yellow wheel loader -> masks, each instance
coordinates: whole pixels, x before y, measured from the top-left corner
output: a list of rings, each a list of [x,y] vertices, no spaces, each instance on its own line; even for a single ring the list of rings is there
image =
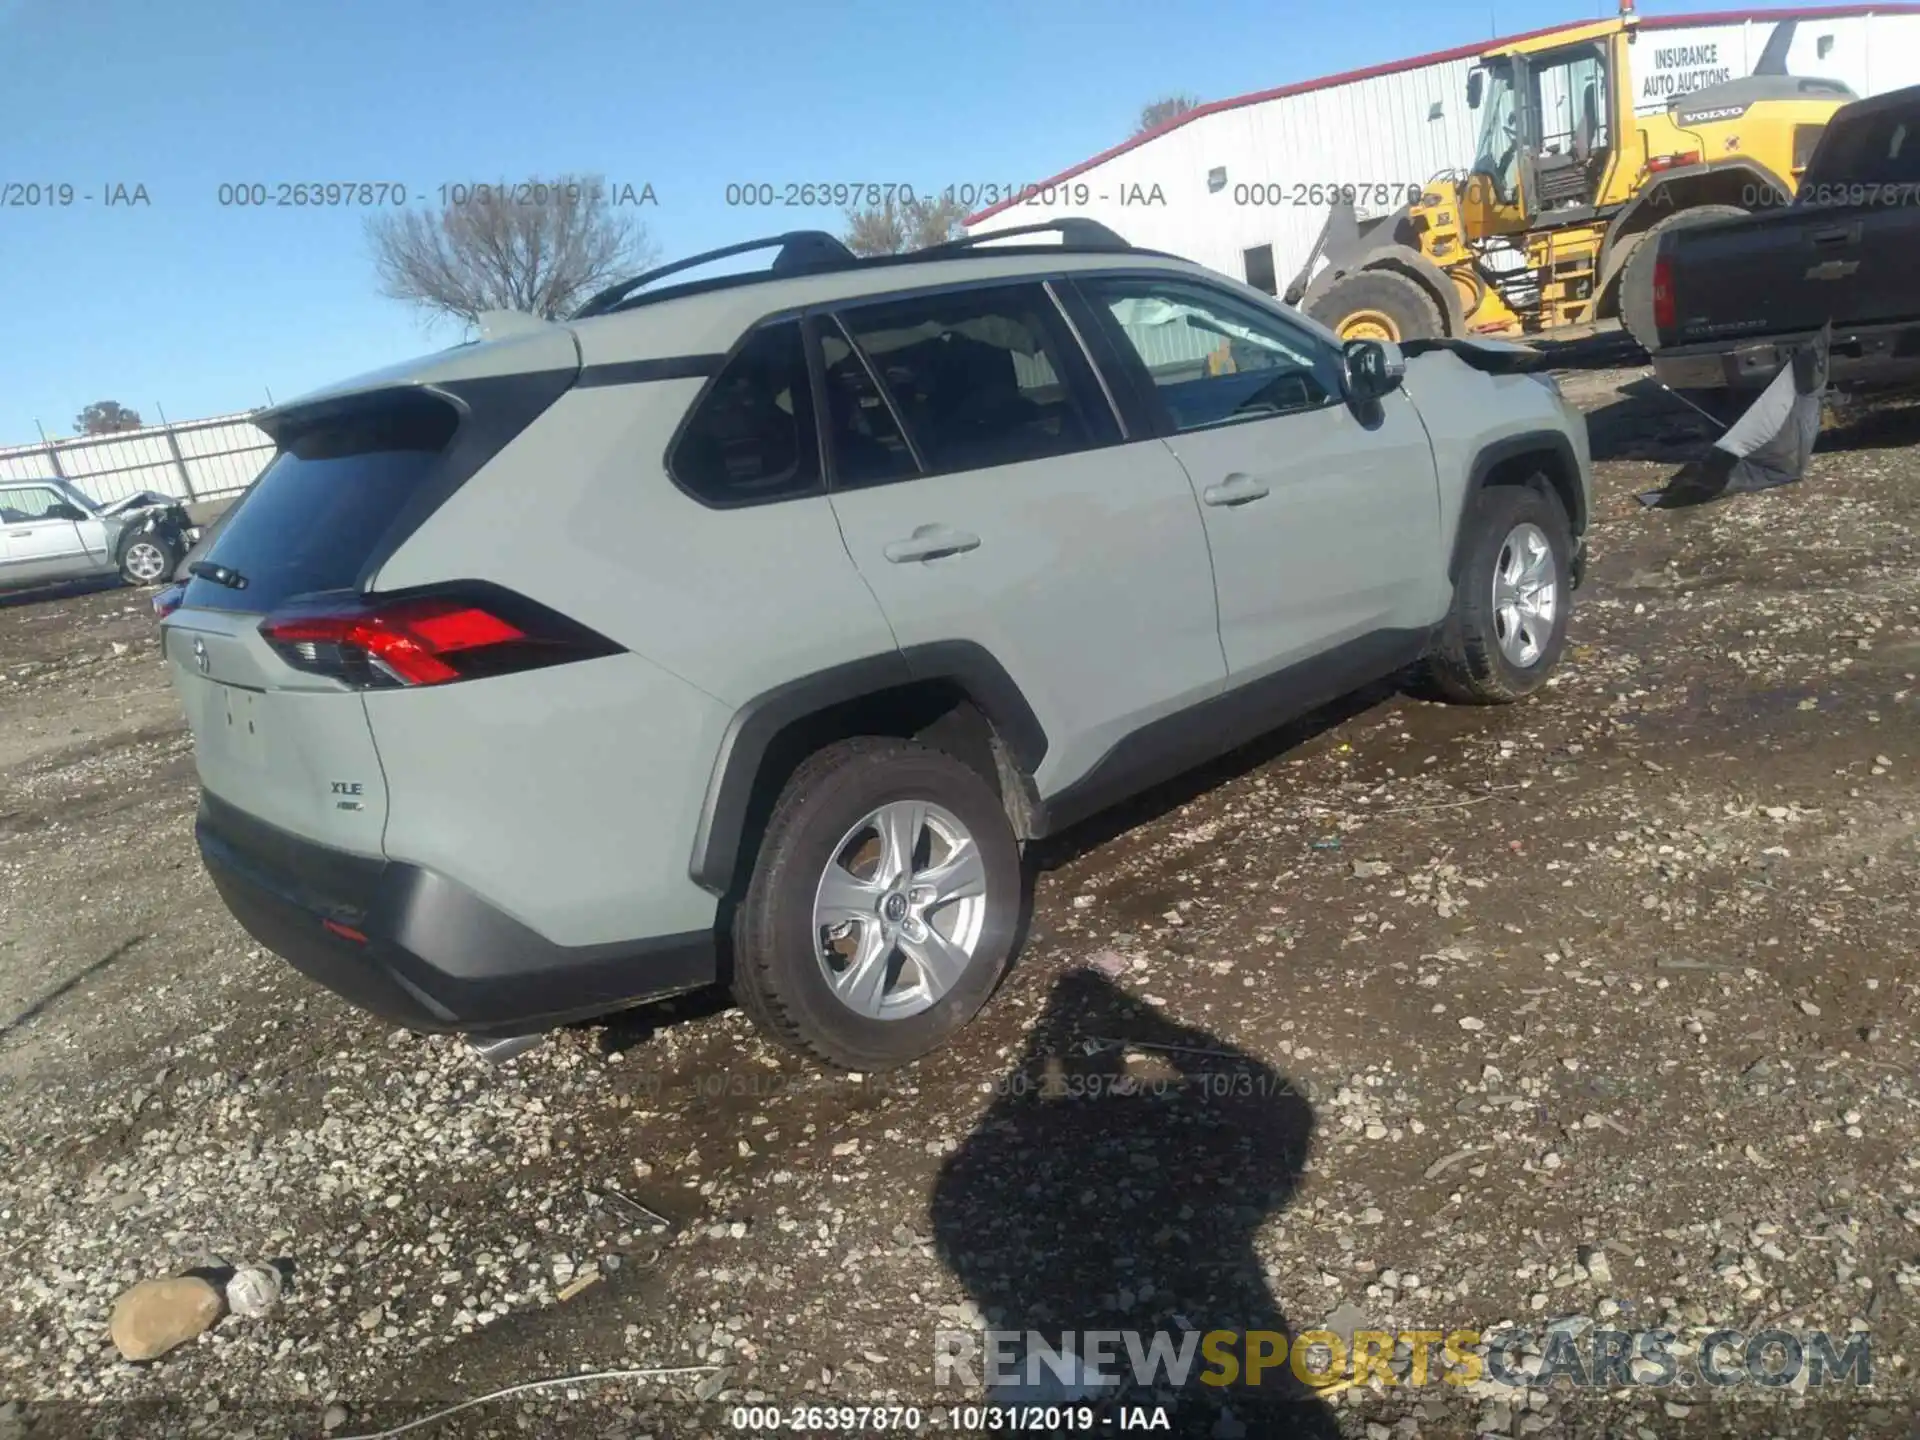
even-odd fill
[[[1788,203],[1829,117],[1855,96],[1839,82],[1788,75],[1785,60],[1796,22],[1780,21],[1753,73],[1676,95],[1655,113],[1638,113],[1634,65],[1639,20],[1627,0],[1616,17],[1516,41],[1485,53],[1468,79],[1467,100],[1480,116],[1476,156],[1469,171],[1444,173],[1426,184],[1417,200],[1392,215],[1361,221],[1351,201],[1340,201],[1284,297],[1347,338],[1406,340],[1475,335],[1518,337],[1618,316],[1636,340],[1653,349],[1653,262],[1662,230]],[[1656,92],[1671,75],[1663,70],[1645,89]]]

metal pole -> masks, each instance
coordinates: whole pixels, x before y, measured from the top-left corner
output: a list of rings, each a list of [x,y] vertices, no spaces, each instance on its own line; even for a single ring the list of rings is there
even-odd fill
[[[154,409],[160,417],[165,437],[183,495],[188,502],[195,502],[199,498],[195,491],[175,432],[157,401]]]
[[[43,427],[36,419],[36,426],[46,450],[49,462],[56,477],[65,480],[65,474],[61,464],[58,451],[53,442],[46,435]]]

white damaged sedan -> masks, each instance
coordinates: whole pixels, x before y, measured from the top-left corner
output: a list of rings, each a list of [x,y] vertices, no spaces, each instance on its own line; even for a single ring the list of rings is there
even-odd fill
[[[118,574],[130,585],[155,585],[168,579],[196,533],[179,499],[147,490],[104,505],[97,503],[66,480],[48,479],[0,480],[0,589]]]

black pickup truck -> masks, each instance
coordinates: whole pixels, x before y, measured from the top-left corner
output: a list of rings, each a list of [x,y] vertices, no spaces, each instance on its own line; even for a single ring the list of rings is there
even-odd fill
[[[1831,379],[1843,391],[1903,387],[1920,380],[1920,86],[1847,105],[1835,114],[1808,163],[1793,204],[1735,218],[1672,229],[1663,235],[1655,267],[1655,316],[1661,344],[1653,356],[1657,377],[1676,390],[1750,392],[1765,386],[1798,345],[1832,322]]]

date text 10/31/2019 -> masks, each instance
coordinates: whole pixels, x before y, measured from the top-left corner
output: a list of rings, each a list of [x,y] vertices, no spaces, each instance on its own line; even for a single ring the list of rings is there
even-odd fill
[[[1080,208],[1094,203],[1164,207],[1169,203],[1162,185],[1122,181],[1097,185],[1084,181],[1039,183],[957,182],[936,187],[895,181],[741,182],[727,183],[722,194],[728,207],[779,208],[860,208],[943,204],[971,212],[992,207],[1025,206]]]

